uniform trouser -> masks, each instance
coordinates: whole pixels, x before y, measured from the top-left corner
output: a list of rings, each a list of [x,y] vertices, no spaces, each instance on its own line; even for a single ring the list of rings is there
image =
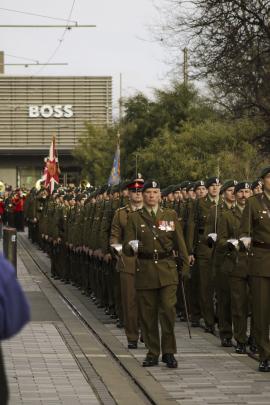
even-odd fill
[[[2,353],[1,346],[0,347],[0,405],[7,405],[8,403],[8,396],[9,398],[8,392],[8,388],[6,375],[5,370],[4,361]]]
[[[122,307],[121,290],[120,273],[116,268],[114,265],[113,272],[113,279],[114,291],[115,311],[120,321],[123,322],[123,311]]]
[[[160,355],[159,314],[162,318],[161,329],[161,349],[163,354],[168,353],[176,353],[176,343],[174,331],[176,312],[175,306],[176,304],[176,297],[177,285],[169,285],[158,289],[144,290],[137,290],[137,296],[138,300],[140,324],[145,344],[148,350],[148,356],[156,358]]]
[[[197,259],[197,263],[199,271],[200,283],[200,305],[202,316],[205,322],[206,326],[213,327],[215,322],[214,301],[214,282],[213,273],[211,265],[211,259],[198,257]]]
[[[218,308],[219,330],[220,337],[221,339],[225,338],[232,339],[232,319],[231,298],[230,275],[226,273],[221,271],[217,271],[216,278],[216,288],[218,303]]]
[[[128,341],[137,341],[139,337],[138,316],[138,307],[136,291],[135,286],[135,278],[134,274],[124,272],[120,272],[121,290],[122,305],[123,313],[123,317],[126,336]]]
[[[190,288],[190,304],[191,320],[194,321],[199,321],[201,317],[200,298],[199,300],[200,294],[199,295],[200,287],[200,283],[199,270],[196,262],[192,267],[191,269]]]
[[[258,347],[259,352],[260,360],[270,360],[270,342],[269,337],[270,315],[270,277],[252,277],[251,280],[252,304],[253,315],[254,329],[254,335],[256,343]]]
[[[233,322],[234,336],[235,340],[241,343],[246,343],[247,337],[247,323],[248,313],[249,293],[249,289],[250,280],[248,276],[243,276],[243,277],[231,275],[230,278],[230,282],[232,306],[232,318]],[[251,330],[250,334],[253,335],[253,322],[254,318],[252,315],[251,326]]]

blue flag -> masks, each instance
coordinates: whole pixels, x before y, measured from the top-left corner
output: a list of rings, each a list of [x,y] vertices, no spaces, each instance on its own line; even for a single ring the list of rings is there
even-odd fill
[[[108,181],[108,185],[115,185],[119,184],[121,180],[120,173],[120,146],[119,141],[118,141],[116,150],[114,158],[113,165],[110,176]]]

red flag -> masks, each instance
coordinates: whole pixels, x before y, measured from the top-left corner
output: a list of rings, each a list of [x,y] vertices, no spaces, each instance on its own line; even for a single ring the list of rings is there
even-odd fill
[[[49,157],[45,158],[45,164],[43,178],[45,181],[45,185],[46,189],[48,187],[50,191],[51,195],[53,191],[55,187],[56,186],[54,185],[59,183],[59,177],[60,171],[59,167],[57,154],[55,144],[55,137],[53,137],[50,147],[49,152]]]

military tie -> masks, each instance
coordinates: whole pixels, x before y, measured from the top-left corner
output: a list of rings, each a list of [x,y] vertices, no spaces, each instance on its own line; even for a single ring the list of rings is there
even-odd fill
[[[154,211],[152,209],[151,212],[151,216],[154,221],[156,219],[156,215]]]

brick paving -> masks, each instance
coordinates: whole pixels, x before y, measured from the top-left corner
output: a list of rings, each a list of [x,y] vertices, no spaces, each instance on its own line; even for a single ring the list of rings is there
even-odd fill
[[[10,391],[10,405],[16,405],[20,404],[31,405],[41,404],[48,405],[73,405],[77,404],[84,405],[96,405],[100,403],[79,368],[75,360],[65,344],[56,327],[52,322],[32,322],[23,329],[23,331],[11,339],[2,343]],[[23,288],[26,293],[34,293],[41,292],[39,285],[35,277],[31,276],[25,267],[19,255],[17,256],[17,268],[18,278]]]
[[[3,347],[7,372],[11,394],[11,398],[10,405],[25,404],[65,404],[63,405],[86,404],[94,405],[99,404],[91,388],[85,379],[73,357],[66,346],[54,325],[50,323],[45,323],[31,322],[22,332],[10,340],[3,343]]]
[[[192,340],[189,339],[185,323],[177,322],[176,327],[178,369],[172,370],[167,369],[162,363],[157,367],[147,369],[148,373],[162,386],[175,401],[183,405],[204,405],[235,404],[239,405],[270,404],[270,375],[256,372],[258,363],[246,356],[237,355],[230,349],[224,349],[220,347],[218,339],[196,328],[192,328]],[[26,403],[62,404],[98,403],[95,396],[55,327],[52,323],[43,323],[37,322],[26,328],[24,332],[14,339],[5,343],[5,350],[10,378],[13,398],[11,404]],[[104,322],[105,328],[126,348],[126,340],[123,329],[116,328],[115,324]],[[19,276],[24,278],[25,287],[35,292],[39,286],[34,277],[27,273],[22,264]],[[140,343],[138,350],[128,351],[118,357],[133,357],[141,363],[146,353],[144,345]],[[98,311],[94,305],[90,303],[90,311],[102,313],[102,309]],[[43,335],[46,342],[45,349],[39,342]],[[49,262],[45,255],[40,252],[41,260],[45,262]],[[29,402],[28,398],[32,398],[34,402]],[[82,303],[87,299],[83,296]],[[68,288],[71,292],[71,287],[61,287]],[[74,288],[74,294],[78,294]]]
[[[239,405],[264,404],[270,405],[270,375],[262,373],[256,371],[258,363],[244,355],[245,356],[235,354],[232,349],[224,349],[219,346],[219,340],[214,337],[210,337],[200,329],[192,328],[192,338],[190,341],[185,323],[176,322],[176,336],[178,351],[177,357],[178,363],[178,369],[170,370],[162,363],[157,367],[149,368],[149,371],[154,377],[170,394],[175,399],[182,405],[208,405],[235,404]],[[111,333],[113,333],[126,347],[126,340],[123,329],[120,330],[111,324],[106,326]],[[144,345],[140,343],[138,350],[129,350],[130,354],[135,357],[138,361],[142,362],[146,352]]]

